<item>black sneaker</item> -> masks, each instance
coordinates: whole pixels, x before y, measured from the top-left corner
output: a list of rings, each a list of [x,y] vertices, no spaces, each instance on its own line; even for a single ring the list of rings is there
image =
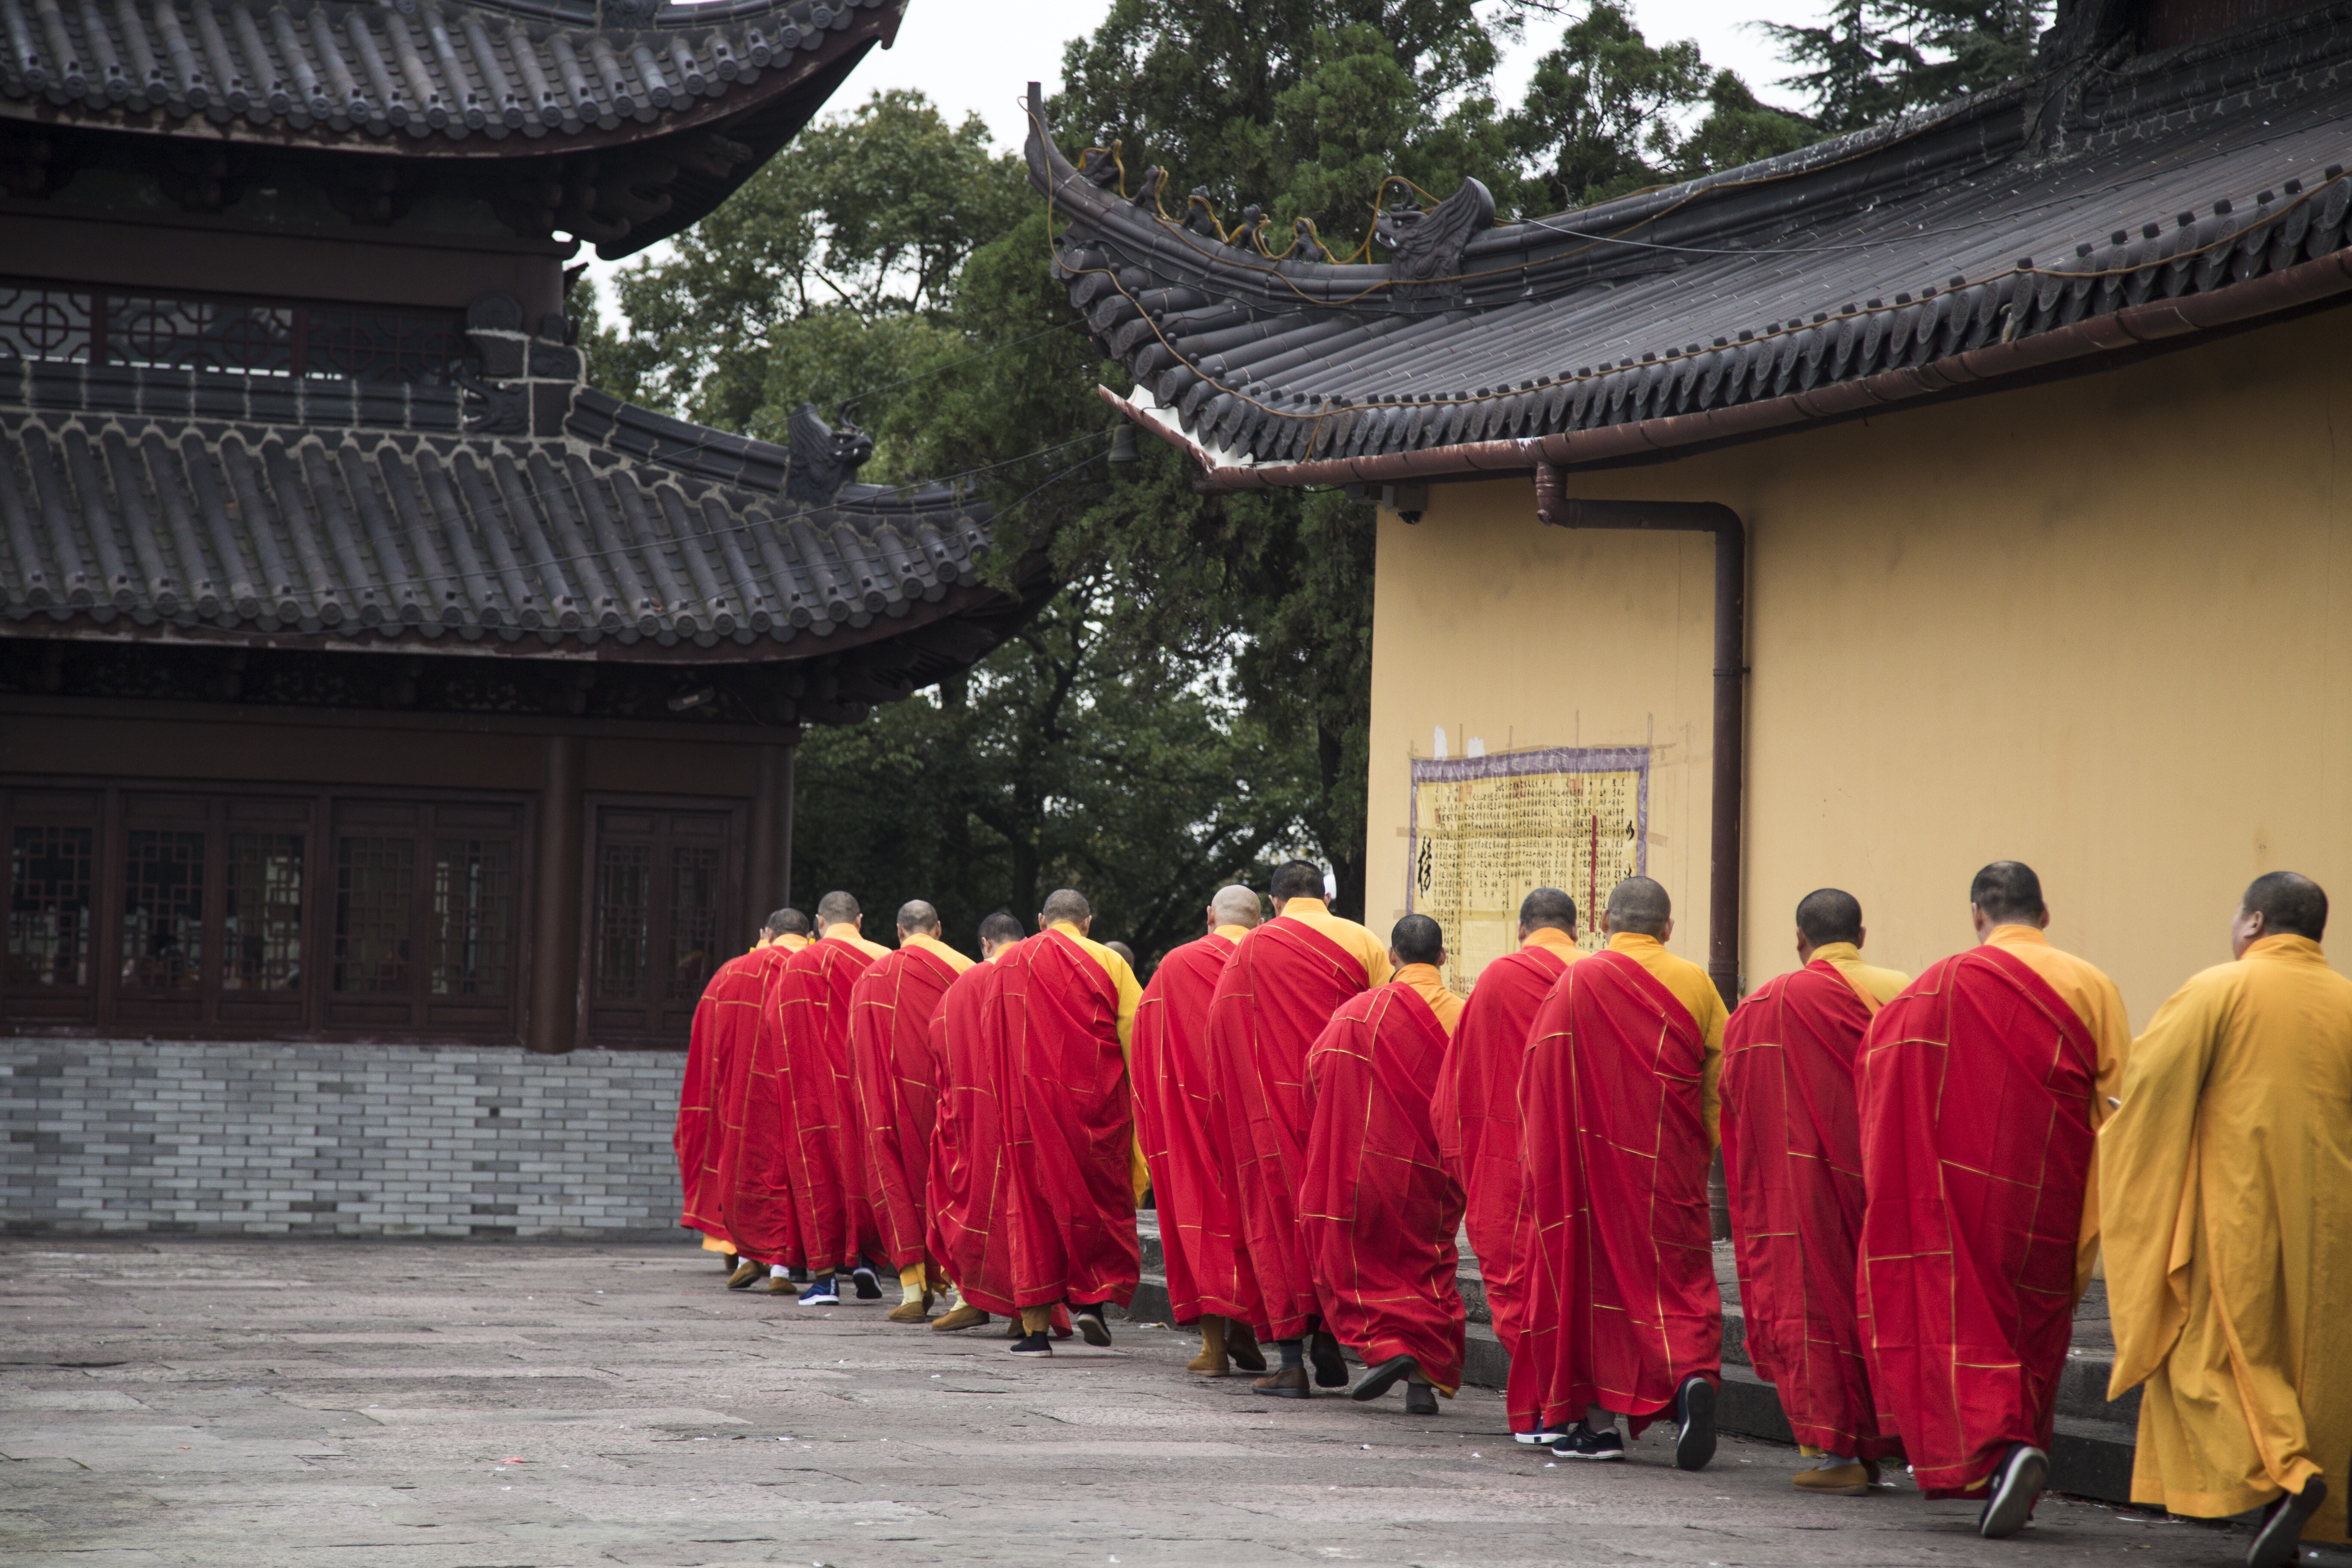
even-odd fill
[[[1515,1432],[1512,1436],[1515,1443],[1525,1446],[1548,1447],[1563,1439],[1567,1434],[1560,1430],[1543,1429],[1525,1432]]]
[[[1683,1470],[1695,1471],[1704,1468],[1713,1457],[1717,1447],[1716,1411],[1717,1394],[1715,1385],[1703,1376],[1694,1375],[1685,1380],[1675,1398],[1678,1426],[1674,1462]]]
[[[813,1280],[803,1291],[798,1299],[798,1304],[804,1306],[838,1304],[840,1300],[834,1277],[829,1274]]]
[[[1405,1390],[1404,1411],[1409,1415],[1436,1415],[1439,1412],[1436,1391],[1431,1384],[1409,1382]]]
[[[1348,1385],[1350,1377],[1337,1338],[1326,1331],[1317,1331],[1310,1338],[1307,1349],[1307,1359],[1313,1366],[1315,1385],[1324,1388],[1342,1388]]]
[[[2296,1560],[2301,1531],[2328,1496],[2325,1480],[2314,1478],[2306,1481],[2300,1494],[2287,1494],[2275,1500],[2265,1513],[2247,1558],[2249,1568],[2284,1568]]]
[[[861,1264],[853,1269],[852,1275],[856,1300],[879,1300],[883,1294],[875,1270],[869,1266]]]
[[[1038,1356],[1050,1357],[1053,1353],[1050,1333],[1043,1331],[1024,1335],[1006,1346],[1008,1353],[1018,1356]]]
[[[2014,1444],[1990,1482],[1986,1504],[1979,1519],[1979,1533],[1984,1539],[2002,1539],[2014,1534],[2029,1521],[2033,1506],[2047,1482],[2049,1464],[2046,1453],[2031,1445]]]
[[[1073,1321],[1081,1336],[1088,1345],[1107,1348],[1112,1342],[1107,1323],[1104,1307],[1099,1303],[1071,1309]]]
[[[1550,1447],[1550,1452],[1559,1459],[1601,1460],[1622,1460],[1624,1454],[1622,1439],[1614,1426],[1597,1432],[1580,1421]]]

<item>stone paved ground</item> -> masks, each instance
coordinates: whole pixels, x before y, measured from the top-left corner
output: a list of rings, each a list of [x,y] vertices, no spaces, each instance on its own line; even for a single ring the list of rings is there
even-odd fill
[[[1805,1501],[1789,1490],[1793,1451],[1729,1439],[1707,1472],[1677,1473],[1654,1435],[1624,1466],[1573,1470],[1507,1442],[1499,1396],[1470,1389],[1433,1421],[1404,1417],[1398,1394],[1370,1408],[1335,1398],[1292,1405],[1185,1374],[1188,1335],[1121,1323],[1110,1352],[1073,1348],[1045,1364],[1013,1360],[989,1331],[952,1337],[883,1322],[887,1302],[812,1310],[724,1289],[706,1256],[678,1245],[274,1242],[16,1242],[0,1243],[0,1552],[11,1565],[471,1568],[607,1564],[1215,1563],[1554,1564],[2221,1564],[2242,1560],[2247,1535],[2053,1499],[2017,1542],[1979,1542],[1964,1507],[1924,1504],[1904,1488],[1864,1500]]]

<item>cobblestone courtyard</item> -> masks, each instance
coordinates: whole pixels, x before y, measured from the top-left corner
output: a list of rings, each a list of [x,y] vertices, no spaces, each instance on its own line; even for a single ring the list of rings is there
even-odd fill
[[[343,1563],[357,1568],[551,1568],[583,1564],[1232,1563],[1553,1564],[2225,1564],[2242,1559],[2248,1535],[2052,1498],[2024,1537],[1997,1544],[1974,1539],[1970,1509],[1923,1503],[1904,1486],[1864,1500],[1800,1500],[1789,1488],[1794,1451],[1728,1437],[1707,1472],[1677,1473],[1654,1433],[1624,1466],[1574,1470],[1508,1442],[1499,1394],[1467,1389],[1434,1420],[1407,1419],[1397,1394],[1369,1408],[1339,1398],[1290,1405],[1183,1373],[1191,1336],[1121,1322],[1108,1352],[1071,1342],[1047,1364],[1008,1358],[992,1330],[948,1337],[882,1321],[890,1300],[816,1310],[723,1289],[714,1263],[685,1245],[16,1240],[0,1246],[0,1553],[12,1564],[107,1568]]]

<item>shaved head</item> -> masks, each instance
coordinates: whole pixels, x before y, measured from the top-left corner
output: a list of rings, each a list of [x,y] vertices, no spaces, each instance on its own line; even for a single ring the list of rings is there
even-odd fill
[[[1045,925],[1048,926],[1064,921],[1082,925],[1091,919],[1091,907],[1087,899],[1075,889],[1062,889],[1053,892],[1045,899],[1040,917]]]
[[[1811,892],[1800,901],[1795,915],[1797,929],[1807,943],[1816,946],[1838,942],[1861,943],[1864,920],[1858,900],[1842,889],[1823,888]]]
[[[2045,919],[2046,908],[2038,874],[2021,862],[2006,860],[1990,863],[1978,872],[1970,887],[1969,900],[1993,923],[2036,923]]]
[[[1114,940],[1102,944],[1115,952],[1133,969],[1139,962],[1133,949],[1123,942]]]
[[[1263,920],[1263,907],[1258,894],[1254,889],[1235,884],[1221,889],[1213,899],[1211,908],[1217,923],[1255,928]]]
[[[787,907],[774,910],[767,919],[764,928],[765,934],[772,939],[786,935],[812,935],[812,925],[808,916],[796,909]]]
[[[979,937],[983,947],[1018,942],[1025,936],[1026,932],[1021,922],[1007,911],[999,910],[984,918],[979,928]]]
[[[2318,942],[2323,937],[2328,915],[2328,900],[2319,884],[2306,877],[2285,870],[2263,875],[2249,885],[2242,900],[2242,911],[2263,915],[2265,934],[2294,934]]]
[[[897,929],[904,932],[937,935],[940,925],[940,916],[934,906],[922,900],[911,900],[902,905],[896,917]]]
[[[1392,928],[1391,947],[1398,961],[1404,964],[1438,964],[1444,953],[1442,928],[1428,916],[1416,913],[1404,916]]]
[[[1606,918],[1611,932],[1661,936],[1672,916],[1671,900],[1664,887],[1653,879],[1638,876],[1623,879],[1612,889],[1607,904]]]
[[[1270,898],[1277,903],[1295,898],[1323,899],[1326,895],[1326,883],[1323,869],[1312,862],[1295,858],[1276,868],[1270,882]]]
[[[817,907],[817,921],[826,928],[835,924],[856,922],[862,915],[862,907],[855,897],[846,891],[836,890],[826,893],[820,900]]]
[[[1578,911],[1572,896],[1559,889],[1545,887],[1534,889],[1522,900],[1517,921],[1524,932],[1550,927],[1573,935]]]

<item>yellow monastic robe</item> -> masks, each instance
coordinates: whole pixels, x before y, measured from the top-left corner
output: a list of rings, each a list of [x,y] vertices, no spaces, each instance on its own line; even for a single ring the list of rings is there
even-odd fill
[[[1466,999],[1444,987],[1440,971],[1433,965],[1412,963],[1396,970],[1392,979],[1409,985],[1431,1009],[1449,1040],[1455,1035]]]
[[[2107,975],[2079,957],[2053,946],[2041,928],[2021,924],[2001,924],[1986,934],[1983,944],[2000,948],[2024,963],[2070,1006],[2096,1042],[2098,1051],[2092,1117],[2095,1130],[2105,1121],[2121,1090],[2126,1062],[2132,1049],[2127,1013],[2117,988]],[[2079,1302],[2099,1265],[2102,1217],[2100,1171],[2095,1161],[2087,1179],[2078,1233],[2075,1300]]]
[[[1141,995],[1141,987],[1127,962],[1106,945],[1092,941],[1076,923],[1062,920],[1049,928],[1074,942],[1101,966],[1113,982],[1117,994],[1117,1030],[1123,1055],[1131,1071],[1131,1040],[1133,1022]],[[1130,1183],[1138,1203],[1150,1185],[1149,1170],[1136,1136],[1130,1135]]]
[[[2347,1541],[2347,1461],[2352,1461],[2352,1331],[2342,1315],[2352,1301],[2352,981],[2331,972],[2316,942],[2284,934],[2254,942],[2241,960],[2200,973],[2168,1001],[2133,1047],[2117,1109],[2098,1140],[2105,1191],[2131,1194],[2105,1220],[2106,1278],[2117,1349],[2109,1397],[2143,1384],[2132,1500],[2195,1517],[2225,1517],[2264,1504],[2325,1473],[2332,1493],[2304,1532],[2306,1541]]]
[[[1901,972],[1874,966],[1864,963],[1858,947],[1852,943],[1838,942],[1820,944],[1813,949],[1809,962],[1828,962],[1854,985],[1858,986],[1883,1006],[1910,984],[1912,977]]]
[[[1705,1054],[1702,1079],[1702,1110],[1710,1148],[1719,1146],[1719,1080],[1727,1009],[1715,984],[1703,969],[1668,952],[1654,936],[1622,931],[1610,936],[1606,951],[1622,952],[1636,961],[1685,1006],[1703,1035]]]
[[[1385,944],[1360,923],[1331,914],[1325,900],[1307,897],[1295,897],[1284,900],[1279,916],[1298,921],[1355,957],[1365,966],[1367,990],[1387,984],[1393,976]]]

